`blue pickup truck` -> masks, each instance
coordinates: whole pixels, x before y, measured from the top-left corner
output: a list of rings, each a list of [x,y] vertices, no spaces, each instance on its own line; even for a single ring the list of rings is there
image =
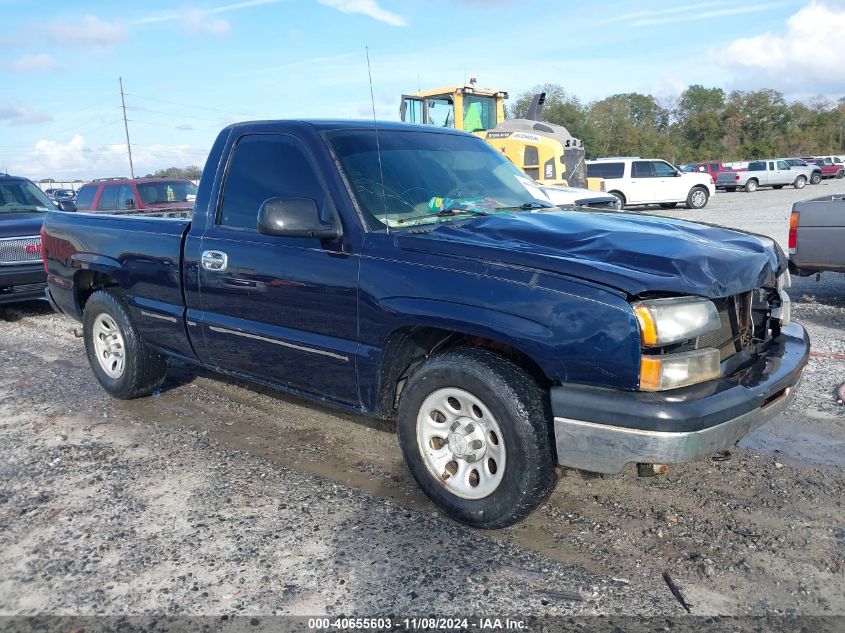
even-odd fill
[[[556,464],[601,473],[620,473],[627,464],[649,465],[685,462],[727,447],[788,405],[810,352],[806,330],[790,320],[787,260],[770,238],[677,220],[585,208],[563,209],[553,206],[540,188],[484,141],[458,131],[389,123],[274,121],[235,124],[221,131],[207,159],[191,219],[50,212],[43,227],[49,298],[55,308],[81,321],[90,367],[105,390],[119,399],[150,395],[164,380],[169,357],[314,398],[354,412],[396,420],[398,442],[413,476],[439,509],[456,520],[481,528],[503,527],[518,521],[543,502],[554,486]]]

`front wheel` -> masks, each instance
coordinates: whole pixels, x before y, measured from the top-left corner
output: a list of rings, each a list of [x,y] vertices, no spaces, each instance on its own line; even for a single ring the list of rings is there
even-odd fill
[[[695,187],[689,192],[686,203],[687,207],[691,209],[702,209],[707,205],[709,198],[709,193],[704,187]]]
[[[802,189],[805,187],[806,183],[806,178],[803,176],[798,176],[795,180],[793,184],[794,188],[798,189]]]
[[[130,399],[149,395],[162,383],[166,375],[166,361],[164,357],[145,345],[130,317],[126,303],[115,290],[100,290],[91,295],[85,305],[83,313],[83,333],[86,352],[93,372],[104,389],[111,395],[120,399]]]
[[[397,427],[400,445],[410,472],[428,497],[447,516],[473,527],[486,529],[507,527],[524,518],[547,498],[554,486],[555,450],[552,435],[549,396],[526,371],[497,353],[478,348],[457,348],[434,356],[421,363],[409,378],[402,392]]]

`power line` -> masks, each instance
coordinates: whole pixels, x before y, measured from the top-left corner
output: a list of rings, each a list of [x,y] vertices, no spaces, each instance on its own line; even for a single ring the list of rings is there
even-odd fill
[[[126,93],[126,96],[129,96],[144,100],[155,101],[189,108],[216,112],[238,116],[247,116],[251,117],[258,116],[253,113],[236,112],[220,109],[194,105],[168,100],[142,96],[131,93]]]

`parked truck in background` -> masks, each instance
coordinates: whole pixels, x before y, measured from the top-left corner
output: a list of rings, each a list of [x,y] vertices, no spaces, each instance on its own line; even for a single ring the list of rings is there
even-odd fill
[[[821,168],[817,165],[798,158],[785,158],[784,161],[793,169],[807,175],[809,184],[816,185],[820,183],[822,179],[822,173]]]
[[[744,169],[734,169],[726,167],[724,164],[718,161],[710,161],[708,162],[695,163],[687,165],[682,171],[686,172],[701,173],[706,173],[710,175],[713,182],[715,184],[718,174],[725,172],[733,172],[744,171]]]
[[[481,528],[503,527],[523,518],[547,497],[554,485],[556,464],[602,473],[620,473],[627,464],[653,465],[688,461],[728,447],[789,404],[810,352],[806,330],[790,320],[786,257],[771,238],[673,219],[615,212],[560,210],[533,181],[485,141],[460,131],[394,123],[271,121],[236,124],[223,130],[209,151],[191,220],[51,212],[44,223],[44,258],[52,305],[82,322],[85,348],[93,372],[105,391],[120,399],[150,395],[164,380],[169,357],[299,394],[354,412],[396,420],[400,448],[415,480],[440,510],[457,520]]]
[[[820,168],[822,177],[826,179],[833,178],[841,179],[845,177],[845,164],[837,157],[807,157],[802,160],[816,165]]]
[[[788,184],[800,190],[809,182],[809,175],[804,171],[794,170],[784,159],[768,159],[749,162],[748,169],[742,172],[723,172],[718,175],[715,185],[717,189],[723,189],[729,192],[735,191],[740,188],[747,192],[753,192],[762,187],[771,187],[779,190]]]
[[[43,299],[46,285],[46,275],[41,263],[41,244],[40,231],[47,212],[56,207],[34,183],[24,178],[0,174],[0,305],[31,299]]]
[[[807,276],[826,271],[845,273],[845,198],[845,194],[835,194],[794,203],[791,214],[788,239],[789,265],[792,273],[801,276]]]

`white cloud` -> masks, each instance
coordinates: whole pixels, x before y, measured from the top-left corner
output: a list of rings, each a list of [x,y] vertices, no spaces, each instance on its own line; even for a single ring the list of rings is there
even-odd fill
[[[841,41],[845,28],[845,3],[841,0],[827,0],[823,2],[813,0],[810,4],[801,9],[788,19],[783,34],[766,33],[756,36],[735,40],[719,51],[714,51],[722,67],[733,69],[742,74],[766,80],[773,87],[796,89],[805,88],[815,93],[827,89],[840,93],[845,82],[845,65],[840,54],[828,54],[832,43]]]
[[[319,4],[331,7],[348,14],[360,14],[365,15],[379,21],[395,26],[407,26],[407,21],[404,17],[390,11],[386,10],[379,6],[376,0],[317,0]]]
[[[10,64],[9,68],[16,71],[48,71],[57,68],[58,64],[57,60],[50,55],[45,53],[30,55],[24,55]]]
[[[783,4],[783,2],[767,2],[769,3],[748,4],[741,6],[705,11],[697,11],[690,14],[645,18],[636,20],[631,23],[631,27],[639,27],[691,22],[723,17],[735,16],[761,12],[770,10]]]
[[[203,35],[222,36],[227,34],[230,29],[230,24],[227,20],[210,16],[206,13],[198,10],[187,10],[184,15],[185,25],[188,32],[195,35]]]
[[[53,118],[37,109],[26,108],[5,100],[0,100],[0,122],[4,122],[13,125],[25,125],[43,123],[51,120]]]
[[[61,44],[94,47],[107,47],[128,40],[129,35],[126,29],[120,24],[107,22],[93,15],[85,15],[81,20],[65,21],[55,21],[47,24],[44,29],[48,36],[57,44]]]
[[[89,180],[93,178],[128,173],[128,159],[125,144],[114,144],[97,147],[88,146],[83,136],[76,134],[66,144],[45,138],[38,140],[31,151],[21,153],[16,156],[13,168],[16,173],[35,179],[47,177],[68,181],[76,179]],[[189,145],[159,145],[133,146],[133,159],[136,174],[141,175],[172,166],[185,166],[191,164],[203,164],[205,159],[202,151]]]

